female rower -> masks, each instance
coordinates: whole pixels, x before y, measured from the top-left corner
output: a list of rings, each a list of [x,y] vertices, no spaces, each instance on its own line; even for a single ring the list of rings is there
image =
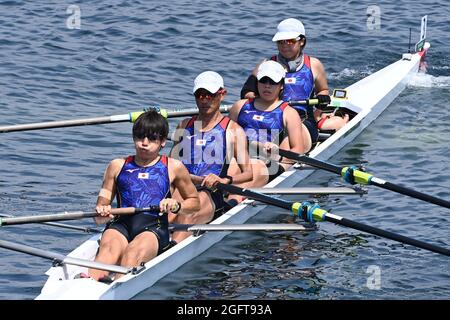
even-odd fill
[[[280,21],[277,27],[277,32],[273,37],[272,41],[277,43],[278,54],[273,56],[269,59],[280,62],[287,71],[285,82],[283,97],[283,101],[296,101],[309,99],[315,96],[321,104],[326,104],[330,101],[326,73],[323,65],[318,58],[309,56],[303,52],[306,42],[306,36],[305,29],[301,21],[291,18]],[[308,129],[311,140],[311,145],[314,145],[318,138],[318,129],[331,130],[340,128],[348,122],[350,116],[346,115],[342,117],[334,116],[328,116],[319,109],[312,106],[293,106],[299,113],[304,124]],[[242,89],[241,94],[241,98],[254,98],[256,95],[256,78],[257,66],[247,80]]]
[[[274,61],[266,61],[260,65],[256,76],[257,80],[257,95],[255,98],[238,100],[233,106],[229,115],[232,120],[237,121],[240,126],[245,130],[249,142],[253,145],[258,144],[258,147],[269,153],[275,153],[278,147],[299,153],[303,153],[311,148],[311,144],[307,128],[303,125],[297,112],[285,102],[281,98],[283,91],[285,71],[282,65]],[[259,159],[252,158],[253,179],[250,183],[239,184],[243,187],[259,187],[264,185],[271,181],[286,170],[292,165],[292,161],[278,158],[277,161],[273,161],[265,162]]]

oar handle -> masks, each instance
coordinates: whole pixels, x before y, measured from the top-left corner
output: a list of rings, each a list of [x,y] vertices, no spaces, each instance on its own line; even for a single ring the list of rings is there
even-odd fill
[[[318,99],[307,99],[305,100],[295,100],[289,101],[289,105],[292,106],[302,106],[317,105],[320,103]]]
[[[2,218],[0,216],[0,226],[10,225],[14,225],[32,223],[38,223],[54,221],[60,221],[80,219],[93,217],[97,217],[99,216],[97,212],[88,212],[78,211],[76,212],[69,212],[54,214],[41,215],[25,216],[21,216]],[[142,212],[157,211],[159,213],[160,209],[159,205],[154,205],[149,207],[143,208],[136,208],[132,207],[124,208],[114,208],[110,210],[113,215],[129,215]]]

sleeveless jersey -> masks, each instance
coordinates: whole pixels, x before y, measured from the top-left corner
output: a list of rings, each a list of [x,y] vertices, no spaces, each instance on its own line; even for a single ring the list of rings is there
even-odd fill
[[[283,118],[283,114],[285,109],[289,104],[286,102],[281,103],[278,107],[270,111],[266,111],[258,110],[254,105],[254,99],[248,99],[240,110],[237,121],[240,126],[245,130],[247,137],[249,141],[268,142],[273,142],[278,135],[278,144],[280,144],[286,135]]]
[[[188,139],[189,141],[184,146],[182,150],[183,156],[182,154],[181,160],[191,174],[199,176],[205,176],[211,173],[223,178],[227,172],[229,164],[226,160],[227,154],[226,155],[227,150],[226,131],[230,121],[229,117],[223,117],[211,130],[204,132],[196,131],[195,124],[197,117],[195,116],[190,119],[185,128],[188,134],[183,136],[183,140]],[[188,151],[188,154],[184,155],[184,151]],[[186,150],[186,147],[190,147],[190,149]]]
[[[289,101],[304,100],[312,98],[314,95],[314,79],[313,74],[311,68],[310,57],[304,53],[304,62],[302,67],[298,71],[286,73],[283,94],[283,101]],[[293,106],[299,113],[304,119],[306,117],[314,119],[314,113],[313,106]],[[277,62],[277,56],[272,56],[271,59]]]
[[[117,178],[117,187],[118,207],[131,207],[142,208],[154,205],[159,205],[160,201],[170,195],[170,182],[168,170],[168,157],[163,155],[154,165],[147,167],[142,167],[137,165],[134,160],[134,156],[129,156],[126,160]],[[146,212],[143,214],[148,214],[158,216],[159,212]]]

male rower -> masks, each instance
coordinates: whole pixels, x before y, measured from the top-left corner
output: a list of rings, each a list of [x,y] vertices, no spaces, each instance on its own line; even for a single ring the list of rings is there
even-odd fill
[[[103,184],[98,197],[96,210],[101,217],[96,218],[96,223],[103,223],[109,220],[101,239],[99,250],[95,260],[107,264],[119,264],[125,267],[137,266],[150,260],[163,251],[169,245],[168,212],[189,215],[196,212],[201,208],[197,192],[184,165],[179,161],[159,154],[161,148],[165,145],[169,127],[166,119],[154,110],[150,110],[139,116],[133,126],[133,137],[136,155],[117,159],[111,161],[105,172]],[[116,196],[118,207],[126,207],[145,208],[159,204],[159,210],[139,213],[133,215],[113,217],[111,213],[111,203]],[[112,280],[106,270],[89,269],[89,276],[97,280],[108,282]],[[177,190],[177,199],[170,197]]]
[[[214,188],[217,183],[228,184],[240,184],[252,180],[253,176],[247,149],[247,142],[245,132],[238,124],[220,113],[219,108],[227,92],[224,86],[223,78],[217,73],[212,71],[205,71],[195,78],[193,91],[199,114],[191,118],[185,119],[178,125],[175,140],[178,140],[171,152],[171,156],[178,158],[185,164],[198,191],[201,209],[190,215],[169,215],[169,220],[177,223],[190,224],[208,223],[219,216],[227,206],[221,191]],[[186,232],[174,232],[171,239],[175,242],[179,242],[191,234]],[[240,172],[232,177],[228,175],[229,166],[238,168]],[[183,206],[179,212],[183,213]]]

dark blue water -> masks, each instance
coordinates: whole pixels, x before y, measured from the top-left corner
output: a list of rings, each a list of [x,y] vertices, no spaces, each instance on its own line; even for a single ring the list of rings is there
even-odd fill
[[[287,17],[298,17],[304,22],[308,36],[307,53],[318,57],[325,64],[331,88],[344,87],[396,60],[408,47],[409,28],[413,28],[413,42],[417,41],[421,16],[428,13],[428,38],[432,45],[428,58],[428,74],[418,76],[385,113],[355,141],[330,160],[339,164],[363,164],[376,175],[450,200],[448,104],[450,97],[450,7],[447,1],[377,1],[381,11],[380,30],[368,30],[366,10],[372,1],[327,2],[271,1],[170,1],[163,4],[155,1],[41,1],[37,2],[6,0],[0,3],[0,125],[123,114],[150,105],[187,108],[195,106],[191,92],[193,80],[198,73],[210,69],[222,74],[228,88],[227,105],[237,100],[242,83],[257,61],[274,53],[276,48],[271,39],[278,22]],[[450,275],[448,258],[333,225],[322,224],[317,232],[307,235],[287,233],[236,233],[139,296],[140,299],[450,299]],[[110,160],[133,152],[129,124],[113,124],[29,132],[0,134],[0,213],[21,215],[93,209],[104,170]],[[450,211],[383,190],[371,188],[363,198],[335,197],[321,199],[319,204],[339,215],[450,248]],[[44,273],[50,265],[49,261],[0,248],[0,299],[33,299],[47,279]],[[34,225],[2,227],[0,238],[65,254],[90,236],[80,232]],[[302,186],[334,186],[343,184],[339,178],[324,172],[315,172]],[[262,213],[251,222],[287,222],[288,213],[272,209]],[[71,3],[81,8],[81,29],[68,29],[66,22],[70,15],[65,11]],[[370,289],[367,285],[373,266],[382,273],[379,291]],[[89,221],[77,221],[74,225],[93,226]]]

